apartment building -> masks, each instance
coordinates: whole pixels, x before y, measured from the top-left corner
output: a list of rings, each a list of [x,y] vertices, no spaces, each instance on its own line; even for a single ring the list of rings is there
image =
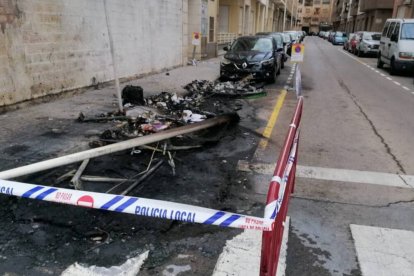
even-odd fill
[[[394,2],[393,9],[393,13],[392,17],[395,18],[414,18],[414,1],[412,0],[395,0]]]
[[[323,29],[331,25],[331,16],[332,0],[302,0],[299,4],[299,11],[298,15],[299,19],[299,28],[308,32],[318,32]]]
[[[338,0],[333,4],[332,14],[332,18],[334,29],[347,32],[366,31],[370,31],[377,32],[382,31],[383,26],[387,18],[391,18],[393,11],[393,0]]]

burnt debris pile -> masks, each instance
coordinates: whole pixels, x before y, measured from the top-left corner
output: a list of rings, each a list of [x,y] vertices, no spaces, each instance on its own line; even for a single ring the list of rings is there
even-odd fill
[[[222,96],[234,98],[260,94],[264,92],[262,87],[258,84],[253,83],[247,80],[243,80],[236,82],[224,82],[200,80],[196,80],[183,87],[188,93],[180,97],[175,93],[164,92],[144,98],[144,92],[141,86],[127,86],[123,89],[122,93],[124,108],[124,112],[112,112],[100,114],[92,117],[87,117],[84,113],[79,113],[78,122],[118,122],[115,127],[107,129],[100,135],[99,139],[90,143],[91,147],[97,147],[120,141],[143,136],[159,132],[164,130],[182,126],[193,123],[199,122],[224,114],[231,113],[241,108],[240,102],[227,100]]]

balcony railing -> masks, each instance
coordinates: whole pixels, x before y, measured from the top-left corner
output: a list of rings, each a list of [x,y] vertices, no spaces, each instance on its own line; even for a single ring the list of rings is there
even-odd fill
[[[219,44],[223,44],[230,43],[238,37],[239,36],[235,33],[218,33],[217,36],[217,43]]]

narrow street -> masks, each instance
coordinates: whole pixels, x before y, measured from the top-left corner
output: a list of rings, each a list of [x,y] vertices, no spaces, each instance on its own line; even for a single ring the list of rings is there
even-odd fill
[[[305,167],[304,170],[313,171],[313,175],[298,176],[294,197],[290,204],[291,229],[289,237],[286,275],[361,275],[355,247],[355,233],[351,233],[350,224],[414,231],[414,194],[412,178],[409,183],[396,177],[397,181],[389,180],[383,173],[407,175],[414,175],[414,146],[412,137],[414,133],[414,89],[412,77],[402,76],[389,76],[387,68],[380,70],[376,68],[376,58],[358,58],[343,51],[341,46],[334,46],[320,38],[309,37],[305,40],[306,55],[302,70],[305,101],[299,159],[299,164]],[[321,180],[322,168],[332,168],[331,175]],[[385,253],[390,249],[385,241],[385,237],[379,237]],[[380,272],[385,264],[373,262]],[[352,170],[362,171],[363,178],[356,179],[357,172]],[[404,272],[404,266],[396,258],[400,270]],[[399,236],[395,234],[395,240],[390,242],[396,246]],[[369,230],[375,236],[375,230]],[[375,243],[375,239],[367,243]],[[404,255],[403,250],[398,253]],[[372,172],[372,177],[367,176]]]

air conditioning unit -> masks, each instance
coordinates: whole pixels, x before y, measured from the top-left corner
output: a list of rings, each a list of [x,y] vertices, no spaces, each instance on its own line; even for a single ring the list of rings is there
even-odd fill
[[[405,5],[410,5],[412,2],[412,0],[404,0],[403,3]]]

